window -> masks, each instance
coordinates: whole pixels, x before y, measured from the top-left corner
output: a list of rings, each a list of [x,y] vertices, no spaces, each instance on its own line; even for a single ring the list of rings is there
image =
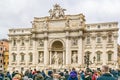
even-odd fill
[[[86,43],[89,44],[90,44],[90,36],[87,36]]]
[[[112,35],[108,35],[108,43],[111,43],[112,41]]]
[[[16,46],[16,40],[13,40],[13,46]]]
[[[98,25],[97,28],[100,28],[100,25]]]
[[[109,24],[109,29],[111,26],[111,24]]]
[[[13,62],[17,61],[16,60],[16,54],[13,54]]]
[[[21,54],[21,62],[25,61],[24,60],[24,54]]]
[[[87,29],[90,29],[90,26],[87,26]]]
[[[24,43],[24,39],[21,40],[21,45],[24,46],[25,44]]]
[[[0,48],[1,52],[2,50],[2,48]]]
[[[112,54],[110,52],[108,55],[108,61],[112,61]]]
[[[0,60],[0,64],[1,63],[4,61]]]
[[[106,52],[108,53],[108,61],[112,61],[112,53],[114,52],[111,51]]]
[[[101,53],[103,52],[98,51],[97,54],[97,62],[100,62],[101,60]]]
[[[3,42],[0,43],[3,44]]]
[[[29,62],[32,62],[33,60],[33,56],[31,52],[29,55]]]
[[[29,41],[30,46],[34,45],[33,44],[31,38]]]
[[[97,36],[97,43],[101,43],[101,37],[99,36]]]

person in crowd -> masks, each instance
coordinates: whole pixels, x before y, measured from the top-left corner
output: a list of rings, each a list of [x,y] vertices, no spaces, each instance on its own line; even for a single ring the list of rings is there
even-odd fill
[[[70,73],[70,75],[68,79],[69,80],[78,80],[77,73],[75,70],[72,70]]]
[[[98,74],[96,70],[93,71],[92,80],[97,80],[98,76]]]
[[[29,77],[29,79],[33,77],[32,72],[32,70],[29,70],[28,79]]]
[[[4,80],[4,74],[2,73],[0,73],[0,80]]]
[[[114,78],[117,79],[118,79],[118,71],[113,69],[113,70],[110,71]]]
[[[82,70],[80,74],[80,80],[85,80],[85,72]]]
[[[85,74],[85,80],[92,80],[92,73],[90,71],[86,71]]]
[[[33,75],[37,73],[37,70],[35,68],[32,74],[33,74]]]
[[[60,77],[59,75],[59,80],[65,80],[65,77],[63,72],[61,72],[59,73]]]
[[[22,80],[22,78],[21,74],[17,73],[17,75],[16,73],[12,79],[13,80]]]
[[[102,66],[102,73],[103,73],[99,78],[98,76],[97,80],[115,80],[115,79],[109,71],[109,67],[107,65],[103,65],[105,66]]]
[[[70,76],[68,71],[66,69],[65,76],[65,80],[68,80],[69,76]]]
[[[7,79],[8,80],[12,80],[12,78],[9,71],[8,71],[5,76]]]
[[[48,75],[46,79],[47,80],[53,80],[53,71],[48,71]]]
[[[43,69],[41,73],[44,78],[46,78],[47,77]]]
[[[34,74],[33,79],[34,80],[44,80],[44,78],[41,73],[40,71],[36,71],[38,72]]]

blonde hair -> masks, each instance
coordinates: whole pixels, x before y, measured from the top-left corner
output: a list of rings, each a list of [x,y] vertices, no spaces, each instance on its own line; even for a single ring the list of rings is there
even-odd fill
[[[23,77],[19,74],[16,74],[13,78],[13,80],[16,79],[21,80],[22,78]]]

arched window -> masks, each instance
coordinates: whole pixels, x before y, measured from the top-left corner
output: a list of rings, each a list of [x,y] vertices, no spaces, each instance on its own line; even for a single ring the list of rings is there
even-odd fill
[[[21,62],[24,62],[25,60],[25,54],[23,53],[21,53]]]
[[[111,43],[112,41],[112,35],[108,35],[108,43]]]
[[[97,28],[101,28],[100,24],[99,26],[98,24]]]
[[[97,36],[96,41],[97,43],[101,43],[101,37],[99,36]]]
[[[14,53],[12,53],[13,58],[13,62],[16,62],[16,54]]]
[[[33,61],[33,57],[32,53],[29,53],[29,62],[32,62]]]
[[[108,53],[108,61],[112,61],[112,56],[113,52],[111,51],[106,52]]]
[[[29,40],[29,45],[32,46],[33,44],[31,37]]]
[[[13,42],[13,46],[16,46],[16,40],[14,38]]]
[[[24,46],[25,45],[24,40],[25,39],[21,39],[21,46]]]
[[[103,52],[98,51],[96,52],[97,56],[97,62],[100,62],[101,60],[101,53]]]

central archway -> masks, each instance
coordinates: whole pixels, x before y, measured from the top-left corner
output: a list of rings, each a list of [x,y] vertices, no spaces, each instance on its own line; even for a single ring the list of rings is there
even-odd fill
[[[62,42],[58,41],[54,41],[56,42],[53,42],[51,49],[54,51],[61,50],[63,50],[63,46]]]
[[[50,53],[51,51],[50,56],[50,64],[53,65],[57,65],[55,66],[62,65],[63,65],[65,61],[65,55],[64,50],[64,46],[62,42],[58,40],[54,41],[51,45],[51,49]]]

